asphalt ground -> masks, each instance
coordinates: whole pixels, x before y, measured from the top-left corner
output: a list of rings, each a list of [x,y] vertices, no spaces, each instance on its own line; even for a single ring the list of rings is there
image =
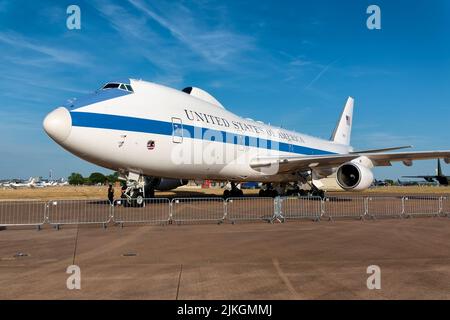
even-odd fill
[[[373,220],[337,219],[330,221],[289,220],[285,223],[266,223],[261,221],[248,223],[149,225],[126,225],[122,228],[110,224],[105,230],[98,225],[64,226],[58,231],[48,226],[39,232],[29,228],[0,230],[0,299],[450,299],[450,219],[446,217],[414,217],[409,219],[377,219]],[[68,290],[66,286],[68,265],[79,265],[81,272],[81,290]],[[367,268],[372,265],[379,265],[381,273],[381,289],[368,290],[366,282],[368,277]]]

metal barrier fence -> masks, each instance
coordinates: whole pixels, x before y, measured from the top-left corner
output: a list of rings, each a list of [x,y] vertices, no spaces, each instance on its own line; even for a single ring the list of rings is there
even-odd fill
[[[40,226],[44,224],[46,220],[46,216],[45,215],[47,203],[46,201],[30,200],[23,201],[0,201],[0,226]]]
[[[280,210],[279,214],[285,219],[305,219],[320,220],[322,213],[322,199],[319,197],[284,197],[280,199]]]
[[[259,197],[237,198],[230,198],[225,201],[221,198],[176,198],[172,200],[165,198],[157,198],[145,199],[142,206],[136,205],[125,206],[120,200],[116,200],[113,207],[108,200],[63,200],[41,201],[37,200],[17,201],[0,201],[0,227],[15,226],[41,226],[47,223],[56,226],[67,224],[101,224],[105,225],[111,221],[122,224],[129,223],[161,224],[173,222],[178,223],[190,223],[221,222],[228,220],[233,223],[240,221],[281,221],[297,219],[307,219],[318,220],[324,217],[329,219],[352,218],[362,219],[366,217],[377,218],[422,216],[433,216],[442,215],[450,217],[450,196],[376,196],[363,197],[353,196],[334,196],[323,199],[316,197],[287,197],[267,198]]]
[[[170,200],[166,198],[150,198],[144,200],[142,207],[140,207],[135,203],[132,202],[130,206],[125,206],[124,200],[115,200],[114,203],[112,218],[115,223],[125,224],[126,223],[137,223],[160,224],[168,223],[170,218]]]
[[[171,209],[170,220],[176,223],[201,222],[222,222],[225,218],[225,201],[221,198],[174,198],[171,203]]]
[[[237,221],[271,221],[278,216],[275,208],[276,204],[273,198],[265,197],[254,197],[250,198],[228,198],[226,202],[226,218],[233,223]]]
[[[404,209],[403,213],[406,217],[415,216],[436,216],[440,214],[440,209],[441,197],[431,196],[404,196],[403,199],[403,209]]]
[[[448,216],[446,217],[450,217],[450,197],[442,197],[441,200],[441,212],[442,214]]]
[[[112,214],[112,204],[107,200],[53,200],[48,202],[47,211],[47,222],[52,225],[77,224],[106,224],[110,221]]]
[[[383,218],[402,217],[403,213],[403,198],[399,196],[400,197],[396,197],[390,196],[392,197],[382,196],[373,196],[367,198],[366,206],[367,210],[366,213],[368,217],[375,218]]]
[[[326,216],[330,220],[338,218],[352,218],[363,219],[366,214],[366,201],[364,197],[348,196],[339,196],[335,197],[327,197],[323,200],[323,204],[322,208],[323,212],[323,216]]]

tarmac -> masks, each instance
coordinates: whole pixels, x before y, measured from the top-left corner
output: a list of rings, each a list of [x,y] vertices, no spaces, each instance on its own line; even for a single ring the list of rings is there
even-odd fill
[[[16,230],[8,229],[0,231],[0,299],[252,299],[450,299],[450,219],[446,217],[420,217],[407,219],[308,221],[293,221],[271,224],[262,222],[226,224],[109,227],[103,230],[100,226],[63,227],[58,231],[48,227],[38,231],[28,228]],[[68,265],[77,264],[81,270],[81,290],[69,290],[66,286]],[[367,268],[372,265],[379,265],[381,272],[381,289],[368,290],[367,285]]]

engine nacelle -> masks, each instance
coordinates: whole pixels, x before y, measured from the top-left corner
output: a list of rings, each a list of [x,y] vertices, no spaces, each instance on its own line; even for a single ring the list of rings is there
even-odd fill
[[[363,190],[369,188],[373,181],[374,177],[372,171],[366,167],[356,163],[349,162],[340,166],[337,171],[336,180],[339,186],[345,190],[349,190],[356,191]]]
[[[150,185],[155,189],[161,191],[168,191],[187,184],[188,180],[181,179],[163,178],[150,177],[146,177],[146,187],[150,186]]]

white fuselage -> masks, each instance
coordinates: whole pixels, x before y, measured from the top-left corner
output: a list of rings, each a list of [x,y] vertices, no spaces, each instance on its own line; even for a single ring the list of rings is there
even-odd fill
[[[102,92],[94,94],[92,100],[81,106],[75,102],[73,106],[68,107],[70,114],[70,130],[64,128],[64,135],[51,128],[46,130],[55,141],[72,153],[88,161],[104,167],[126,173],[131,172],[151,176],[184,179],[204,179],[238,181],[298,181],[294,175],[275,172],[264,172],[250,168],[250,162],[262,157],[334,154],[345,154],[352,150],[349,146],[343,145],[301,134],[240,117],[215,104],[191,95],[187,93],[145,81],[131,80],[134,93],[126,93],[104,100]],[[60,120],[49,119],[47,126],[62,126]]]

